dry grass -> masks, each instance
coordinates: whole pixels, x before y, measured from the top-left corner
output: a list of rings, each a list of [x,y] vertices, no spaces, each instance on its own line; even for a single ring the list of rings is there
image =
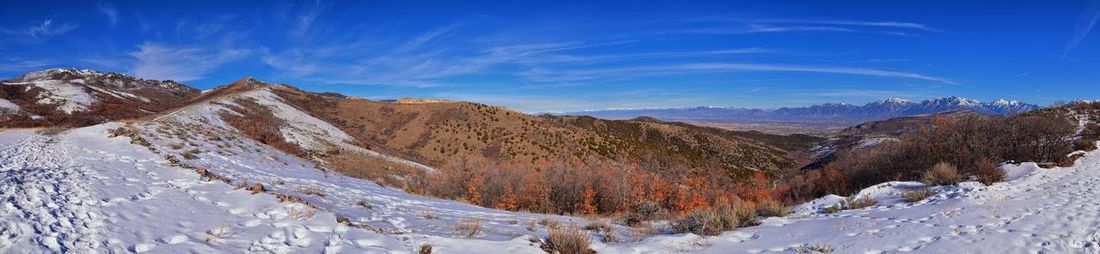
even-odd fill
[[[756,211],[759,216],[768,217],[782,217],[787,215],[790,213],[789,208],[785,206],[776,201],[772,200],[766,200],[761,202],[756,205]]]
[[[986,185],[990,185],[996,182],[1003,181],[1006,176],[1006,172],[994,162],[986,160],[987,161],[981,161],[976,164],[975,174],[979,181],[980,182]]]
[[[683,233],[690,232],[699,235],[717,235],[725,231],[731,230],[739,227],[755,225],[757,224],[755,207],[751,204],[747,203],[737,203],[733,204],[721,204],[715,207],[690,212],[671,222],[672,228],[675,232]]]
[[[321,197],[325,197],[326,195],[324,190],[318,188],[312,187],[307,187],[303,186],[298,188],[298,192],[308,195],[312,195]]]
[[[547,243],[543,245],[543,249],[549,253],[572,254],[587,254],[596,253],[590,247],[591,241],[587,232],[579,229],[574,225],[571,226],[554,228],[550,230],[549,235],[547,239]]]
[[[198,158],[197,154],[201,152],[197,149],[191,149],[181,153],[181,156],[186,159],[191,160],[197,159]]]
[[[363,207],[369,210],[373,210],[373,206],[370,204],[365,200],[360,200],[355,204],[361,207]]]
[[[222,224],[207,232],[207,235],[203,241],[207,244],[211,244],[219,242],[229,231],[228,225]]]
[[[471,219],[467,220],[464,220],[458,223],[455,227],[455,234],[461,237],[468,238],[473,238],[481,233],[482,229],[481,221],[478,219]]]
[[[605,221],[599,220],[595,221],[593,221],[588,223],[584,228],[586,230],[599,232],[606,233],[612,232],[614,230],[613,226],[609,223]]]
[[[824,244],[803,244],[796,248],[796,252],[800,254],[821,253],[832,253],[833,250],[831,246]]]
[[[308,220],[313,218],[316,213],[317,209],[308,206],[300,207],[297,205],[287,208],[288,217],[299,219]]]
[[[525,228],[529,231],[533,232],[537,230],[538,228],[538,223],[535,221],[528,221]]]
[[[553,219],[548,218],[544,218],[540,220],[539,219],[538,224],[550,229],[552,229],[557,228],[561,226],[561,222]]]
[[[934,194],[933,190],[926,188],[922,189],[902,192],[900,195],[902,196],[904,200],[910,203],[917,202],[921,201]]]
[[[923,174],[922,182],[933,185],[951,185],[956,184],[962,180],[962,177],[955,166],[949,163],[941,162],[936,164],[930,169]]]
[[[439,217],[429,211],[422,211],[421,214],[422,217],[429,220],[438,219]]]
[[[878,201],[873,198],[867,197],[857,198],[853,197],[849,197],[839,201],[839,202],[833,206],[828,207],[824,209],[824,213],[835,213],[844,210],[859,209],[876,205]]]

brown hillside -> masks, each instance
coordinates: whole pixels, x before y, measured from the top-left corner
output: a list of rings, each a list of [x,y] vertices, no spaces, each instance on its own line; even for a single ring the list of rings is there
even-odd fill
[[[735,132],[676,123],[668,123],[650,119],[626,120],[604,120],[588,117],[533,116],[498,107],[466,102],[412,103],[382,102],[314,94],[292,89],[281,89],[276,92],[293,105],[335,125],[354,137],[367,148],[419,162],[435,167],[444,167],[464,160],[493,162],[519,166],[537,167],[550,160],[576,159],[588,162],[614,162],[640,166],[656,171],[696,169],[716,169],[735,177],[756,171],[766,172],[792,166],[787,153],[819,140],[808,136],[781,136],[758,133]]]

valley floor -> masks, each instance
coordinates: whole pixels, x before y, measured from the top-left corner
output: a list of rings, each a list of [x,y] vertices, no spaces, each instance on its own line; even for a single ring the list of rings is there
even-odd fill
[[[336,201],[315,210],[299,203],[279,202],[272,195],[252,193],[218,181],[204,181],[193,171],[173,166],[160,155],[122,138],[107,138],[108,124],[49,134],[28,130],[0,131],[0,253],[75,253],[142,252],[171,253],[269,252],[278,253],[413,253],[423,242],[435,246],[436,253],[542,253],[525,239],[531,236],[545,237],[545,229],[525,231],[525,224],[546,216],[478,208],[451,201],[415,197],[392,189],[364,187],[370,182],[323,176],[311,182],[294,177],[302,172],[284,175],[286,182],[323,184],[331,195],[319,198],[354,204],[355,200],[341,200],[348,186],[355,186],[380,210],[351,219],[384,228],[379,231],[346,226],[336,222],[336,214],[354,214]],[[1010,167],[1014,179],[988,187],[973,183],[937,188],[937,195],[917,203],[900,202],[896,192],[920,186],[916,183],[894,182],[870,188],[860,194],[878,198],[879,206],[824,215],[814,209],[834,199],[827,198],[802,206],[790,217],[765,219],[762,225],[707,238],[690,234],[662,235],[607,245],[594,240],[594,249],[601,253],[666,253],[675,252],[732,253],[795,252],[806,246],[826,247],[837,253],[953,252],[982,253],[1100,253],[1100,154],[1092,151],[1071,168],[1041,169],[1030,163]],[[477,239],[462,239],[446,232],[463,217],[484,219],[487,233]],[[254,175],[284,174],[277,170],[237,166],[235,171],[255,170]],[[431,205],[432,217],[413,210]],[[553,219],[582,223],[584,219],[557,216]]]

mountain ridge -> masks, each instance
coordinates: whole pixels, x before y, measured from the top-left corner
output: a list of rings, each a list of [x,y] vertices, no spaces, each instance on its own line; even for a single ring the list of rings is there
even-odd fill
[[[900,98],[892,98],[859,105],[843,103],[827,103],[801,107],[784,107],[773,109],[763,109],[740,107],[728,107],[708,106],[677,108],[615,109],[601,110],[593,110],[561,113],[558,115],[585,115],[609,119],[629,119],[641,116],[648,116],[666,120],[752,121],[772,122],[826,122],[857,123],[903,116],[927,114],[958,110],[967,110],[985,114],[1000,115],[1011,115],[1042,108],[1038,105],[1002,99],[986,102],[954,96],[932,98],[917,102]]]

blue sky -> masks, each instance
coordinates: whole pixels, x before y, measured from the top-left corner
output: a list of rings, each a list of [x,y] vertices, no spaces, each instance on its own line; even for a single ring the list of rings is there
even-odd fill
[[[533,112],[612,108],[710,106],[777,107],[833,102],[862,103],[893,97],[917,99],[952,95],[985,100],[1005,98],[1043,104],[1061,100],[1100,98],[1100,34],[1091,34],[1100,16],[1100,0],[1034,1],[1002,1],[994,5],[983,1],[696,1],[598,1],[495,2],[331,1],[272,2],[248,1],[0,1],[0,77],[13,77],[27,71],[56,67],[74,67],[126,73],[146,78],[172,79],[205,89],[250,76],[266,81],[291,84],[311,91],[332,91],[373,99],[424,97],[475,101]]]

